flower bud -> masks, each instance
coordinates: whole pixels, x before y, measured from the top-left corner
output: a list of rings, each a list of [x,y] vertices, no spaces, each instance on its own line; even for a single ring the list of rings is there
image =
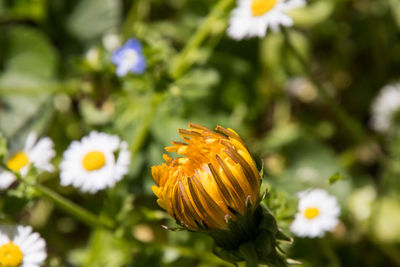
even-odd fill
[[[235,220],[237,214],[245,215],[246,201],[250,201],[254,206],[259,200],[260,178],[253,160],[242,140],[233,130],[217,127],[218,133],[200,125],[190,124],[191,130],[178,129],[185,143],[179,142],[172,142],[173,146],[164,148],[169,152],[174,152],[183,156],[173,159],[166,155],[164,157],[168,164],[164,164],[152,167],[152,174],[157,186],[153,186],[153,190],[158,198],[158,204],[177,220],[179,224],[191,230],[214,229],[228,229],[227,218]]]
[[[184,142],[172,142],[172,146],[164,148],[168,152],[175,152],[180,156],[174,159],[164,153],[163,158],[167,163],[152,167],[152,176],[157,185],[152,188],[158,198],[157,203],[177,220],[178,224],[191,231],[202,232],[212,237],[216,244],[215,254],[228,261],[235,263],[241,261],[254,261],[262,263],[271,263],[277,266],[282,266],[286,263],[276,250],[277,244],[276,240],[283,237],[282,233],[278,230],[276,222],[266,207],[260,204],[260,190],[261,180],[255,164],[246,146],[239,136],[235,131],[218,126],[215,132],[201,125],[190,123],[190,129],[178,129]]]

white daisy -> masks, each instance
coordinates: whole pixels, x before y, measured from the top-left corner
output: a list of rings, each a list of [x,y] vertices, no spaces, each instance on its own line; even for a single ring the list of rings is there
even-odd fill
[[[392,124],[394,118],[396,113],[400,111],[400,83],[395,83],[397,84],[388,85],[382,88],[377,97],[374,101],[372,105],[371,112],[372,113],[371,124],[372,128],[379,132],[387,132]]]
[[[0,266],[9,267],[41,267],[47,256],[46,249],[46,244],[43,238],[42,239],[38,233],[32,231],[32,227],[28,226],[0,226]]]
[[[293,25],[293,19],[286,13],[292,9],[305,5],[305,0],[238,0],[238,7],[232,11],[232,15],[230,20],[230,24],[227,32],[230,37],[234,39],[239,40],[244,38],[257,37],[261,38],[265,36],[268,28],[274,31],[278,31],[280,25],[288,27]]]
[[[314,190],[301,192],[300,191],[299,196],[298,212],[290,227],[291,231],[298,236],[303,237],[322,237],[326,231],[331,231],[338,225],[338,217],[340,213],[340,209],[336,197],[329,195],[326,191],[319,189]]]
[[[81,141],[74,141],[64,153],[60,167],[61,171],[60,177],[62,186],[72,185],[84,192],[94,193],[107,187],[112,187],[117,182],[121,180],[124,175],[128,172],[128,167],[130,163],[130,154],[128,150],[128,144],[125,142],[121,142],[118,136],[92,131],[89,136],[83,137]]]
[[[22,176],[25,176],[28,172],[31,165],[32,165],[39,170],[51,172],[54,171],[54,168],[50,161],[55,156],[55,152],[53,148],[53,143],[51,139],[47,137],[42,138],[37,141],[37,137],[36,133],[32,132],[28,136],[25,143],[24,149],[15,153],[7,160],[6,164],[8,168],[16,172],[20,172]],[[15,175],[9,171],[0,170],[0,189],[4,189],[9,187],[15,180]]]

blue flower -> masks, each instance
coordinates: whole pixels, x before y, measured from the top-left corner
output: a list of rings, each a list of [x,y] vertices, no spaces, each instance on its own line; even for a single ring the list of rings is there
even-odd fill
[[[144,72],[146,68],[146,60],[142,52],[142,47],[140,43],[137,39],[132,38],[126,41],[126,43],[112,54],[112,61],[117,67],[116,72],[117,76],[121,77],[126,75],[129,72],[133,73],[140,74]]]

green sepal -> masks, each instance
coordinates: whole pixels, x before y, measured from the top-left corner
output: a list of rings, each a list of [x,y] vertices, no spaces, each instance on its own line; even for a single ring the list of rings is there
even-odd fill
[[[257,267],[259,264],[259,257],[256,248],[255,244],[252,242],[247,242],[242,244],[241,244],[238,250],[238,254],[244,259],[246,263],[246,267]]]
[[[261,232],[257,238],[254,242],[259,253],[263,255],[262,259],[263,258],[269,255],[274,248],[272,242],[266,242],[266,240],[272,240],[273,238],[273,237],[270,232],[265,231],[261,231]]]
[[[256,266],[260,264],[266,264],[270,266],[285,267],[287,263],[283,253],[279,252],[278,242],[283,241],[290,241],[291,239],[285,235],[279,230],[275,219],[264,204],[258,204],[256,207],[248,206],[244,215],[237,214],[235,220],[230,217],[226,219],[229,230],[213,230],[201,231],[213,237],[215,243],[214,254],[224,260],[234,264],[245,261],[247,267]]]
[[[261,170],[259,171],[259,175],[261,181],[263,177],[264,179],[264,162],[262,159]]]
[[[276,236],[277,240],[284,242],[287,242],[291,244],[293,243],[293,239],[284,234],[279,228]]]
[[[237,264],[235,263],[242,261],[242,259],[236,251],[237,250],[228,250],[221,247],[215,246],[214,245],[213,252],[214,254],[220,258],[235,265]]]
[[[162,228],[166,230],[173,231],[182,231],[187,230],[186,228],[182,227],[169,227],[165,225],[161,225]]]

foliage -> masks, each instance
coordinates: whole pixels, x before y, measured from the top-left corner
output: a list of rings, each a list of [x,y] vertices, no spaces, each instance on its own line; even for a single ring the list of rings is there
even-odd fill
[[[62,187],[59,182],[59,171],[37,175],[31,182],[43,186],[31,187],[23,183],[14,183],[10,189],[0,192],[0,222],[31,225],[46,239],[48,252],[47,266],[232,266],[212,254],[213,244],[209,237],[186,231],[166,231],[160,225],[176,226],[158,205],[150,187],[154,184],[150,170],[151,166],[162,163],[163,148],[179,138],[177,131],[192,122],[214,128],[218,125],[235,129],[246,142],[259,168],[264,170],[263,184],[269,191],[264,201],[286,235],[290,235],[289,226],[296,211],[297,192],[310,188],[324,188],[337,197],[342,209],[339,227],[322,239],[295,238],[293,244],[283,246],[289,257],[301,261],[303,266],[400,266],[399,241],[400,144],[399,133],[377,134],[369,128],[370,106],[379,89],[399,78],[400,60],[400,4],[395,0],[309,0],[307,6],[291,12],[296,26],[281,32],[268,32],[265,38],[236,41],[229,39],[225,33],[230,9],[215,13],[216,1],[162,0],[58,0],[0,0],[0,159],[22,147],[27,134],[33,130],[54,140],[57,155],[53,162],[57,167],[68,144],[95,130],[116,134],[128,142],[132,160],[128,175],[114,187],[93,195],[85,194],[71,187]],[[107,39],[114,33],[124,41],[133,37],[141,41],[148,66],[144,75],[116,76]],[[60,209],[46,188],[91,213],[73,216],[70,205]],[[203,40],[185,52],[188,42],[209,18],[213,14]],[[92,215],[107,227],[84,223]],[[293,93],[293,87],[302,87],[301,93]]]

